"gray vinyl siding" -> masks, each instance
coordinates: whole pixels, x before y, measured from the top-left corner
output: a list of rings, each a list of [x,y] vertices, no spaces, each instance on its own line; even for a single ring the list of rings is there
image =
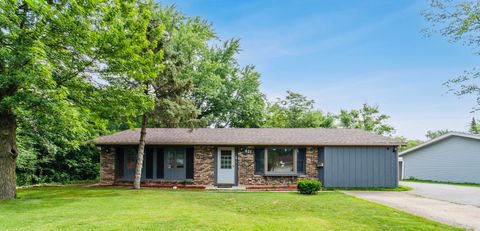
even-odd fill
[[[398,187],[398,157],[397,153],[393,147],[325,147],[324,156],[324,183],[325,187]]]
[[[402,156],[404,164],[404,180],[412,177],[419,179],[450,182],[462,182],[480,183],[480,140],[456,136],[450,137],[406,154]]]

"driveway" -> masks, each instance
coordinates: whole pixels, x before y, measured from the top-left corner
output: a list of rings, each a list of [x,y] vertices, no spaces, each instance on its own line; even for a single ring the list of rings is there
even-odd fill
[[[459,204],[470,205],[480,207],[480,187],[467,186],[463,186],[443,184],[422,183],[412,182],[401,182],[401,185],[412,187],[413,189],[412,191],[408,191],[408,193],[417,195],[429,198],[441,200]]]
[[[403,192],[373,191],[343,191],[344,193],[355,196],[359,198],[374,202],[379,203],[410,213],[443,223],[459,227],[477,230],[480,230],[480,204],[479,206],[480,191],[478,187],[460,186],[440,184],[417,183],[407,182],[401,182],[401,184],[415,188],[411,191]]]

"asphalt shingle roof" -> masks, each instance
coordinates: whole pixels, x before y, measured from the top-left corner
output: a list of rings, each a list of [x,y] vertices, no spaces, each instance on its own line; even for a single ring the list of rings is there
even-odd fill
[[[403,142],[387,137],[356,129],[337,129],[315,128],[198,128],[194,129],[186,128],[147,128],[146,144],[153,145],[284,145],[288,146],[301,145],[330,146],[392,146],[403,145]],[[137,145],[139,142],[140,133],[139,129],[132,129],[116,133],[111,135],[103,136],[93,140],[93,143],[100,145]]]

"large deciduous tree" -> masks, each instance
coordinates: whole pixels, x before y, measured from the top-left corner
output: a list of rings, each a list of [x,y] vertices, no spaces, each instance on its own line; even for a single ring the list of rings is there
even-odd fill
[[[340,121],[340,127],[349,128],[362,129],[362,130],[374,132],[381,135],[390,135],[394,132],[394,128],[385,122],[391,117],[387,115],[380,113],[378,106],[371,106],[364,102],[363,107],[359,109],[347,110],[341,110],[339,117]]]
[[[326,114],[319,110],[314,110],[314,101],[298,93],[287,91],[287,96],[283,99],[278,99],[267,106],[266,119],[264,126],[265,127],[294,128],[317,128],[315,127],[333,128],[337,125],[335,125],[336,116],[330,113],[326,113]]]
[[[159,16],[159,6],[151,1],[136,2],[137,7],[119,13],[124,16],[130,19],[110,27],[110,30],[115,31],[109,39],[112,43],[108,49],[114,54],[106,57],[106,69],[102,72],[108,82],[109,86],[117,90],[120,95],[128,95],[131,97],[123,102],[130,109],[132,117],[140,117],[140,135],[133,187],[139,190],[142,170],[145,144],[145,138],[147,134],[147,126],[148,120],[153,111],[155,100],[154,82],[161,77],[163,67],[162,63],[163,57],[163,40],[166,35],[164,32],[164,27]]]
[[[28,114],[33,117],[37,117],[36,121],[52,121],[55,116],[52,112],[61,107],[66,111],[78,111],[71,99],[69,89],[75,85],[83,85],[86,80],[83,76],[79,75],[89,64],[95,36],[89,24],[97,11],[88,1],[83,4],[65,3],[61,2],[25,1],[6,0],[0,3],[0,121],[0,199],[10,199],[15,197],[16,191],[15,169],[18,152],[16,141],[16,131],[22,114]],[[61,123],[66,118],[60,115],[56,124]],[[89,42],[86,38],[91,37],[93,42]],[[66,123],[61,125],[71,126]]]
[[[103,62],[102,58],[109,56],[109,53],[102,53],[110,41],[105,40],[112,32],[109,27],[127,19],[115,16],[120,12],[136,7],[134,1],[92,1],[88,0],[74,1],[36,1],[6,0],[0,2],[0,168],[0,199],[10,199],[15,197],[15,169],[18,153],[17,142],[17,130],[28,140],[35,140],[32,145],[22,139],[22,146],[35,146],[30,149],[49,155],[61,146],[73,149],[79,148],[80,140],[91,136],[105,125],[106,121],[101,119],[92,107],[98,108],[99,104],[95,97],[100,96],[98,82],[102,82],[99,76],[91,73],[97,71]],[[111,105],[101,105],[107,107]]]
[[[432,24],[424,31],[429,35],[432,33],[438,33],[448,38],[452,42],[460,42],[474,49],[476,54],[480,54],[480,36],[479,32],[480,26],[480,1],[461,1],[439,0],[431,0],[431,8],[423,13],[425,19]],[[445,83],[455,94],[460,96],[465,95],[475,95],[477,100],[477,105],[473,110],[480,110],[480,72],[476,69],[472,69],[466,71],[458,77],[450,80]]]
[[[216,36],[209,22],[197,17],[189,17],[184,15],[171,6],[159,8],[159,18],[165,28],[166,35],[162,41],[164,53],[164,57],[162,62],[163,68],[161,76],[154,81],[155,95],[155,108],[149,124],[156,127],[259,127],[263,120],[264,106],[264,95],[259,91],[260,76],[251,65],[241,67],[234,56],[240,51],[238,40],[231,40],[223,41]]]
[[[209,47],[201,53],[201,57],[196,69],[198,72],[192,74],[195,87],[192,97],[197,107],[200,110],[199,119],[204,126],[221,127],[260,127],[264,121],[265,103],[265,97],[260,91],[260,74],[255,71],[254,66],[250,65],[243,67],[239,65],[235,57],[240,52],[239,40],[228,40],[219,45]]]

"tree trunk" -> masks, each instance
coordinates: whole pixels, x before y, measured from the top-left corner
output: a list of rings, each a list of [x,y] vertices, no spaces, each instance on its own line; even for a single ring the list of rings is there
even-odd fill
[[[146,126],[147,124],[147,117],[146,113],[143,113],[142,117],[142,121],[140,137],[138,149],[136,166],[135,170],[135,174],[134,183],[133,185],[134,189],[139,189],[140,187],[141,176],[143,164],[143,160],[145,145]]]
[[[16,160],[18,153],[16,145],[16,120],[14,115],[11,110],[0,111],[0,200],[8,199],[12,199],[16,198],[16,177],[15,173],[16,167]]]

